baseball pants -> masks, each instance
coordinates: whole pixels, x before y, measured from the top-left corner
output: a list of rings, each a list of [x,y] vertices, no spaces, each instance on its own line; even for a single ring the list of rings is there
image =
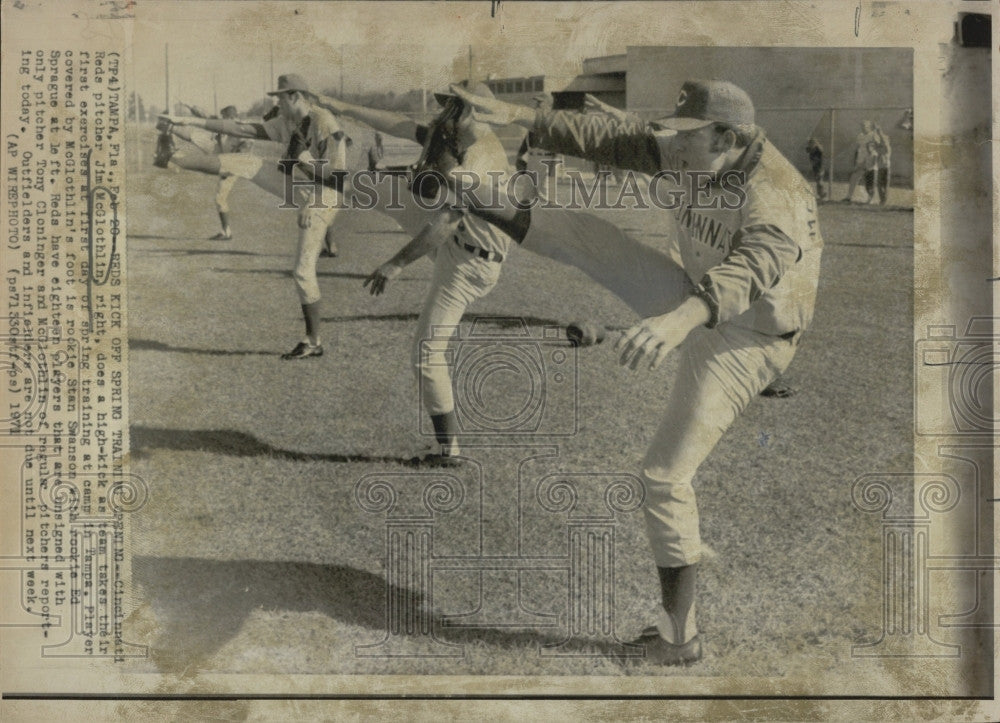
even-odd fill
[[[308,210],[310,221],[308,227],[299,229],[293,275],[300,304],[315,303],[321,299],[316,273],[316,265],[323,246],[327,227],[332,223],[342,203],[339,195],[331,189],[324,189],[324,208],[312,208]],[[286,183],[285,175],[278,169],[275,161],[269,161],[252,154],[219,154],[220,174],[225,176],[224,180],[240,177],[248,179],[259,187],[280,198],[284,196]],[[301,196],[298,201],[303,202]]]
[[[454,396],[447,353],[449,345],[469,304],[489,293],[499,279],[501,265],[475,256],[448,240],[436,250],[431,290],[419,317],[411,351],[411,362],[415,371],[423,405],[429,414],[443,414],[454,410]],[[428,224],[438,218],[443,211],[427,209],[418,204],[403,178],[384,174],[375,184],[375,210],[392,218],[408,236],[414,237]],[[301,303],[307,304],[320,299],[315,270],[326,228],[336,215],[337,207],[310,210],[314,215],[308,229],[300,229],[294,275]],[[273,166],[250,154],[220,154],[221,171],[249,179],[260,187],[280,197],[284,191],[285,178]]]
[[[501,263],[486,260],[475,256],[448,239],[436,251],[431,289],[419,318],[412,348],[411,361],[416,374],[422,403],[426,411],[433,416],[453,411],[455,406],[448,354],[448,347],[458,328],[465,310],[471,303],[487,294],[496,284],[500,275]]]
[[[458,330],[461,319],[469,305],[490,292],[499,279],[502,264],[477,257],[457,245],[449,238],[434,251],[434,269],[430,289],[417,323],[411,350],[411,363],[416,376],[421,402],[428,414],[437,415],[454,411],[455,406],[448,352],[449,345]],[[418,203],[403,177],[384,175],[374,184],[377,201],[374,209],[392,218],[408,236],[413,237],[447,211],[429,210]]]
[[[333,193],[328,191],[325,201],[331,205],[322,208],[308,209],[310,222],[307,228],[299,228],[293,276],[301,305],[310,304],[319,301],[321,297],[317,279],[316,266],[325,241],[327,227],[332,223],[339,210],[333,197]]]
[[[879,199],[879,202],[882,206],[886,204],[888,197],[890,171],[888,166],[881,167],[881,165],[877,173],[877,187]]]
[[[668,396],[664,414],[641,467],[646,493],[644,508],[647,530],[656,564],[660,567],[678,567],[699,562],[703,554],[693,479],[697,470],[724,433],[757,394],[789,366],[797,345],[792,341],[725,323],[714,328],[700,327],[693,331],[680,347],[680,368]],[[622,299],[641,317],[660,315],[678,306],[691,293],[692,285],[683,269],[669,256],[635,240],[614,224],[589,214],[558,209],[535,208],[532,213],[531,226],[521,245],[526,249],[576,267]]]
[[[215,201],[219,213],[228,213],[230,210],[228,203],[228,198],[233,188],[239,177],[235,175],[222,175],[219,179],[216,190]]]

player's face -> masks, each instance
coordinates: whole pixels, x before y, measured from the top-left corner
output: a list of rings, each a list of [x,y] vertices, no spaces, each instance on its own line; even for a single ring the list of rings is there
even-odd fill
[[[473,110],[470,106],[463,104],[462,111],[458,118],[456,125],[460,132],[472,139],[477,139],[482,137],[487,133],[491,131],[489,124],[476,120],[473,114]]]
[[[283,117],[296,121],[301,120],[304,115],[303,108],[305,104],[305,100],[299,93],[289,92],[285,92],[277,96],[279,111]]]
[[[719,172],[722,168],[726,155],[720,151],[718,135],[712,124],[700,128],[686,131],[678,131],[673,141],[673,149],[681,171],[689,172],[694,171]]]

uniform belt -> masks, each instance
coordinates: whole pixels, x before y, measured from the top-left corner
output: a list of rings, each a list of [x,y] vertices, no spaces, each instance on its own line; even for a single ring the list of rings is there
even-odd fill
[[[792,340],[799,332],[796,330],[779,335],[779,339],[780,338],[784,340]]]
[[[497,252],[491,252],[476,246],[462,242],[458,236],[454,234],[453,240],[459,247],[485,260],[500,263],[504,258],[502,254]]]

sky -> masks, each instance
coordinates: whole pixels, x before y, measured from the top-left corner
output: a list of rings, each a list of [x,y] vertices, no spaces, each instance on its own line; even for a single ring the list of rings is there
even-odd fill
[[[274,75],[297,71],[318,89],[340,87],[342,73],[346,93],[391,90],[398,93],[419,87],[436,88],[468,76],[471,45],[473,74],[478,78],[544,74],[569,79],[581,71],[582,57],[625,52],[626,33],[602,30],[601,14],[609,11],[600,3],[581,11],[550,4],[502,3],[495,17],[490,17],[491,3],[353,2],[161,2],[146,0],[134,28],[133,85],[147,103],[163,108],[165,93],[165,45],[169,56],[170,99],[199,105],[209,110],[233,103],[243,111],[272,87],[271,72],[272,53]],[[579,13],[587,12],[590,22],[579,23]]]

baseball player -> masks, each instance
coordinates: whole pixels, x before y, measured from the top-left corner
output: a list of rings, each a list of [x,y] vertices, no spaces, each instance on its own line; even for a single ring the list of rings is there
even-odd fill
[[[817,198],[821,200],[825,199],[826,195],[826,191],[824,181],[824,150],[822,146],[815,137],[810,137],[805,148],[810,164],[812,174],[815,185]]]
[[[454,208],[432,211],[422,210],[410,193],[394,194],[383,185],[377,188],[378,208],[393,217],[413,239],[388,261],[380,265],[364,282],[374,296],[382,293],[407,265],[433,251],[434,269],[431,285],[418,320],[412,346],[411,361],[417,377],[422,401],[432,421],[438,449],[421,460],[430,464],[453,463],[460,452],[459,427],[447,357],[448,346],[468,305],[489,293],[499,279],[502,263],[509,253],[510,237],[484,221]],[[401,114],[354,105],[323,95],[315,97],[317,105],[364,123],[379,132],[418,142],[423,148],[414,174],[418,180],[423,172],[433,171],[447,177],[469,172],[481,179],[503,180],[496,172],[509,173],[507,155],[489,124],[477,122],[466,105],[450,89],[434,95],[444,110],[428,125],[419,124]],[[474,97],[494,98],[486,84],[465,81],[458,86]],[[395,210],[387,207],[397,197],[405,208]]]
[[[889,185],[891,161],[891,144],[888,136],[876,122],[873,126],[873,134],[876,140],[874,146],[877,162],[877,188],[879,205],[887,204]]]
[[[310,176],[315,172],[312,161],[324,159],[330,174],[346,166],[346,135],[328,110],[312,106],[308,84],[297,73],[279,76],[277,89],[268,94],[277,97],[280,116],[260,123],[223,119],[183,118],[164,116],[171,124],[189,125],[216,133],[237,137],[276,141],[287,144],[286,156],[279,165],[287,175],[297,170]],[[320,293],[316,275],[316,263],[322,249],[327,229],[335,217],[339,204],[339,192],[320,183],[310,188],[306,202],[299,204],[298,223],[300,229],[293,275],[300,300],[305,324],[305,336],[292,350],[281,357],[287,361],[320,356],[324,353],[320,337]],[[249,177],[261,176],[259,162],[247,154],[226,154],[220,158],[220,172]],[[235,168],[228,164],[238,164],[245,167]]]
[[[232,234],[229,219],[229,211],[228,198],[236,182],[239,177],[233,174],[225,174],[219,176],[215,197],[215,201],[222,229],[220,233],[213,236],[211,240],[231,240]],[[252,146],[252,141],[244,138],[235,138],[220,134],[216,134],[217,153],[250,153]],[[221,110],[220,115],[222,119],[231,120],[236,119],[238,114],[235,106],[230,105]]]
[[[751,399],[788,366],[813,313],[822,244],[816,216],[816,200],[807,182],[766,138],[747,93],[730,82],[693,80],[683,84],[673,115],[649,124],[632,115],[623,121],[607,115],[538,111],[473,97],[459,89],[459,95],[476,109],[476,117],[500,125],[513,122],[530,129],[542,148],[652,175],[651,192],[659,194],[658,181],[669,179],[680,200],[674,211],[681,264],[629,236],[624,230],[593,214],[543,205],[527,209],[500,198],[503,210],[493,210],[480,199],[469,199],[473,212],[505,229],[525,248],[578,267],[627,302],[643,319],[623,333],[616,346],[622,366],[656,368],[672,349],[679,347],[680,366],[667,400],[663,418],[642,464],[647,528],[662,591],[662,610],[656,625],[638,637],[651,661],[665,665],[690,664],[703,656],[695,615],[696,570],[703,555],[693,478],[699,466]]]
[[[851,202],[858,182],[864,177],[868,186],[867,174],[877,168],[877,155],[873,154],[874,128],[872,121],[866,119],[862,124],[862,130],[857,136],[855,142],[854,167],[849,178],[849,189],[843,202]],[[867,203],[871,203],[873,196],[873,188],[869,188]]]
[[[282,198],[284,191],[283,176],[275,178],[269,166],[252,153],[252,141],[244,138],[231,138],[223,134],[210,134],[199,129],[183,127],[165,121],[156,125],[160,132],[153,165],[166,169],[171,162],[177,167],[219,177],[216,196],[216,202],[223,228],[223,233],[212,236],[211,240],[231,240],[231,233],[228,221],[228,197],[238,178],[244,178]],[[338,253],[335,231],[332,224],[327,227],[321,257],[336,257]],[[174,135],[189,142],[202,152],[195,154],[181,152],[178,156],[177,144],[173,142]],[[233,119],[237,118],[235,106],[229,106],[221,111],[223,119]],[[264,122],[280,116],[280,108],[276,104],[263,117]],[[209,118],[196,106],[188,106],[197,118]],[[208,152],[223,159],[221,163],[205,157]],[[209,137],[213,140],[211,144],[206,142]]]

